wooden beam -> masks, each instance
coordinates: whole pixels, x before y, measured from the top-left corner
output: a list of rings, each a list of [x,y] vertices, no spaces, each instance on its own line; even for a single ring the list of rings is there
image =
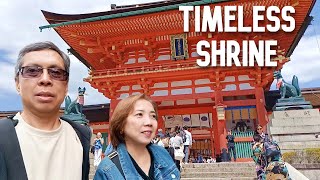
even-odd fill
[[[223,96],[239,96],[250,95],[255,94],[255,90],[253,89],[249,90],[245,90],[231,91],[223,91],[221,92]]]
[[[215,93],[213,92],[214,93],[209,93],[193,94],[176,95],[161,96],[153,97],[155,96],[151,97],[154,101],[160,101],[160,102],[165,100],[167,101],[184,100],[194,99],[209,98],[213,98]]]
[[[201,107],[193,108],[195,107],[182,108],[178,108],[172,107],[169,109],[163,109],[160,107],[159,106],[159,111],[161,111],[161,114],[168,115],[177,115],[192,114],[209,113],[211,113],[212,109],[212,106],[207,106],[205,107]]]
[[[229,101],[225,101],[222,103],[228,107],[241,106],[243,106],[256,105],[256,101],[255,99],[251,99],[249,100],[239,100]]]

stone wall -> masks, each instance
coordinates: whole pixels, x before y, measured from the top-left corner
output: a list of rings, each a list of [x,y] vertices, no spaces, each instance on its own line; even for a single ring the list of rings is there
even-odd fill
[[[308,178],[311,180],[319,180],[320,176],[320,164],[291,164],[291,165],[303,174]]]
[[[302,150],[306,148],[320,148],[320,137],[316,135],[320,133],[320,112],[316,109],[309,109],[307,110],[298,110],[278,111],[274,111],[271,117],[271,121],[268,124],[268,133],[272,136],[273,140],[277,141],[282,151],[282,152]]]

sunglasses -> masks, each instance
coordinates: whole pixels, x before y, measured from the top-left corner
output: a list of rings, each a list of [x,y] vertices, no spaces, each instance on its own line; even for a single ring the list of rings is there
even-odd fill
[[[43,69],[47,69],[48,73],[51,78],[55,80],[64,81],[68,80],[69,74],[68,72],[62,69],[53,67],[51,68],[44,68],[37,66],[25,66],[20,68],[18,73],[21,73],[22,77],[27,78],[37,78],[41,76],[43,72]]]

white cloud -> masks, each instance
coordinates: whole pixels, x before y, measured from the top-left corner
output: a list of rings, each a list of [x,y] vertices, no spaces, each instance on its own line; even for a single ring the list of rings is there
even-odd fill
[[[2,62],[0,62],[0,73],[1,71],[0,80],[0,97],[6,95],[6,93],[15,93],[17,92],[15,88],[14,73],[14,65],[8,63]]]
[[[1,37],[0,46],[0,50],[8,52],[5,57],[0,57],[0,103],[7,103],[1,100],[1,96],[16,94],[14,79],[14,66],[19,50],[28,44],[38,41],[44,41],[48,40],[54,42],[60,48],[66,52],[69,47],[53,29],[47,29],[40,32],[39,26],[46,25],[48,24],[40,10],[44,10],[61,14],[82,14],[110,10],[110,5],[112,4],[123,5],[128,3],[128,1],[120,0],[121,1],[111,0],[107,1],[103,0],[78,0],[58,1],[54,0],[42,1],[31,1],[11,0],[9,1],[0,1],[0,10],[1,24],[0,31]],[[83,82],[83,78],[88,76],[87,68],[71,55],[71,73],[69,85],[69,93],[71,99],[75,99],[77,95],[77,91],[78,87],[86,87],[87,91],[87,95],[85,100],[85,104],[97,104],[110,102],[109,100],[95,89],[92,88],[89,83]],[[153,2],[149,0],[142,0],[138,1],[130,1],[129,4],[136,3]],[[9,62],[4,62],[4,59]]]
[[[70,56],[71,62],[70,72],[69,91],[69,96],[70,96],[72,100],[77,98],[78,87],[84,88],[82,87],[86,87],[85,104],[99,104],[108,103],[110,100],[100,93],[95,89],[92,88],[89,83],[83,81],[83,78],[85,78],[88,76],[88,72],[86,67],[77,59],[73,56]]]
[[[316,36],[313,36],[303,37],[296,48],[292,56],[291,57],[291,61],[286,64],[285,65],[283,69],[282,73],[285,79],[289,79],[287,81],[292,78],[293,75],[297,75],[299,79],[299,83],[303,84],[308,83],[315,82],[319,82],[320,80],[319,72],[320,68],[320,47],[316,44],[320,43],[320,35]]]

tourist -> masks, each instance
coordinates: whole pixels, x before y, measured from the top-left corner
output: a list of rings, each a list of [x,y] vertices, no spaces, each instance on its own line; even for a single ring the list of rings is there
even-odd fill
[[[264,157],[263,156],[263,141],[262,137],[258,134],[254,134],[253,136],[254,142],[253,147],[252,145],[253,156],[252,156],[254,161],[256,165],[256,172],[258,180],[266,179],[265,178],[265,168],[267,163]]]
[[[248,127],[246,123],[243,119],[240,119],[236,124],[236,130],[239,132],[246,132],[246,131]]]
[[[263,131],[263,127],[261,125],[257,125],[256,129],[254,134],[256,135],[256,134],[260,136],[262,139],[263,141],[266,137],[266,135]]]
[[[168,152],[172,158],[172,159],[175,163],[174,153],[174,149],[171,145],[170,142],[170,138],[171,140],[170,134],[167,134],[162,141],[164,145],[165,148]]]
[[[188,127],[186,126],[184,126],[183,130],[185,133],[186,141],[184,143],[184,152],[185,156],[183,162],[187,164],[189,160],[190,148],[192,145],[192,136],[191,132],[188,131]]]
[[[14,137],[10,136],[13,140],[8,141],[6,146],[2,141],[0,144],[0,179],[18,180],[54,180],[58,179],[79,180],[88,180],[89,170],[89,153],[91,133],[90,129],[86,126],[81,125],[70,120],[60,118],[60,108],[68,91],[70,61],[69,57],[51,42],[37,42],[24,47],[19,53],[18,59],[15,68],[15,77],[16,89],[22,100],[23,110],[15,115],[13,119],[0,120],[0,126],[3,128],[13,129],[9,132],[14,132]],[[13,143],[17,143],[17,148],[13,150],[8,149]],[[11,155],[9,154],[17,150],[17,153]],[[17,122],[13,128],[13,122]],[[1,156],[5,153],[5,157]],[[10,150],[10,152],[5,151]]]
[[[231,130],[229,130],[227,136],[226,135],[227,143],[229,158],[230,161],[231,159],[231,151],[233,154],[234,161],[236,161],[236,155],[235,144],[235,140],[234,142],[235,138],[233,134],[232,136]]]
[[[180,165],[182,158],[180,159],[178,159],[176,153],[177,155],[178,151],[181,151],[181,149],[183,153],[183,142],[182,137],[181,137],[179,132],[175,132],[174,131],[173,136],[170,140],[170,143],[173,148],[174,148],[175,158],[175,162],[178,169],[181,170],[181,166]]]
[[[164,135],[162,134],[158,134],[157,133],[156,138],[154,143],[159,146],[164,148],[164,143],[163,145],[162,139],[164,139]]]
[[[164,137],[164,135],[162,129],[158,129],[158,131],[157,135],[159,135],[160,139]]]
[[[150,98],[143,94],[138,95],[134,95],[124,99],[117,105],[112,115],[110,122],[110,134],[111,142],[115,151],[103,159],[98,168],[94,177],[95,180],[118,179],[116,180],[129,179],[180,179],[180,173],[167,151],[163,148],[157,145],[150,143],[153,138],[154,138],[158,124],[157,120],[158,116],[157,105]]]
[[[102,157],[101,158],[102,154],[102,148],[104,143],[104,139],[102,138],[102,134],[99,132],[98,132],[95,139],[94,138],[94,143],[93,145],[95,150],[94,153],[94,166],[96,169],[99,165],[101,161]]]
[[[197,163],[204,163],[204,161],[203,157],[201,153],[198,153],[197,159]]]

